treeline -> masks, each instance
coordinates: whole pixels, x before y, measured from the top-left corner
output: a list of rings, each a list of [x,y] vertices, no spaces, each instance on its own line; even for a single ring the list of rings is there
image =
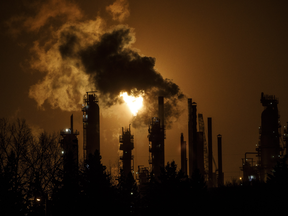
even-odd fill
[[[60,143],[60,137],[56,134],[41,133],[38,137],[34,137],[25,120],[18,120],[10,123],[7,119],[0,119],[0,215],[45,215],[49,216],[66,215],[110,215],[114,214],[133,215],[206,215],[212,213],[229,214],[233,215],[279,213],[286,209],[288,186],[288,173],[286,157],[277,164],[272,175],[270,175],[266,183],[256,182],[239,184],[235,182],[219,188],[207,188],[204,178],[196,171],[190,179],[177,169],[175,162],[168,163],[157,179],[150,172],[148,182],[139,186],[131,174],[127,176],[121,172],[117,181],[113,182],[111,176],[101,162],[101,157],[98,152],[89,156],[85,164],[78,167],[71,166],[73,158],[65,157],[65,166]]]

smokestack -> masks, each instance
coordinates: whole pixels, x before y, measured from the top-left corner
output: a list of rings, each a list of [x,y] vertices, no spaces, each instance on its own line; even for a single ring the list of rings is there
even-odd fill
[[[195,169],[197,169],[197,119],[196,115],[197,111],[197,105],[194,101],[192,104],[192,100],[190,97],[188,100],[188,129],[189,149],[189,176],[191,177]]]
[[[158,99],[158,115],[160,122],[160,127],[163,128],[164,128],[164,98],[163,96],[159,96]]]
[[[222,167],[222,135],[218,134],[217,136],[218,146],[218,187],[224,185],[224,181]]]
[[[212,177],[213,179],[212,175],[213,171],[212,156],[213,158],[212,153],[212,118],[210,117],[209,116],[207,120],[208,122],[208,186],[211,187],[213,186]]]
[[[184,137],[182,132],[181,134],[181,143],[180,141],[181,145],[181,169],[185,176],[186,174],[187,176],[187,162],[186,153],[187,155],[186,150],[186,141],[184,141]]]
[[[89,154],[94,154],[96,150],[100,153],[100,134],[99,111],[98,98],[94,91],[89,91],[91,92],[86,92],[86,94],[84,97],[84,107],[82,108],[83,116],[83,146],[84,160],[88,159]]]
[[[70,125],[71,133],[72,135],[73,133],[73,113],[70,118],[70,124],[71,126]]]
[[[193,133],[192,129],[193,125],[192,108],[192,99],[190,98],[188,98],[188,139],[189,161],[189,175],[191,178],[193,170],[192,165],[193,151],[192,153],[193,143],[193,139],[192,141]]]

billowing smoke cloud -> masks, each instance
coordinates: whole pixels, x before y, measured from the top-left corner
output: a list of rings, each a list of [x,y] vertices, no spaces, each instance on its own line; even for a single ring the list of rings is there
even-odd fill
[[[51,27],[53,28],[52,22],[57,20],[57,23],[62,23],[74,21],[81,19],[83,16],[81,9],[74,3],[66,0],[45,0],[40,3],[37,1],[22,1],[21,3],[25,5],[26,7],[22,14],[18,14],[12,17],[5,22],[8,28],[8,32],[16,37],[22,31],[30,31],[34,32],[39,31],[40,28],[46,26],[50,28],[49,30],[51,31]],[[26,15],[30,12],[30,16]],[[32,12],[36,10],[36,13]]]
[[[30,68],[46,73],[45,77],[35,85],[31,86],[29,93],[29,96],[37,101],[39,107],[43,107],[44,102],[48,102],[53,108],[58,108],[69,111],[75,111],[79,110],[79,106],[82,102],[83,96],[86,91],[92,90],[94,85],[89,80],[89,76],[84,71],[81,65],[81,60],[76,58],[72,59],[65,59],[61,57],[61,52],[74,53],[78,51],[77,49],[88,46],[94,42],[100,36],[102,20],[100,18],[92,21],[77,23],[68,23],[62,26],[52,37],[53,39],[45,44],[44,46],[40,46],[38,41],[35,43],[31,51],[34,55],[30,62]],[[62,47],[63,39],[67,45],[70,43],[77,43],[77,46],[64,48]],[[78,41],[74,41],[77,37]]]
[[[101,37],[91,45],[79,49],[79,43],[81,39],[71,32],[63,34],[63,43],[59,46],[59,50],[63,59],[75,59],[75,61],[81,60],[85,73],[89,75],[96,88],[99,92],[102,101],[106,106],[110,106],[119,100],[119,93],[125,91],[129,93],[134,90],[134,94],[137,94],[137,90],[144,90],[145,94],[145,111],[139,112],[138,116],[134,119],[134,126],[138,126],[140,122],[149,123],[151,115],[157,116],[157,96],[164,96],[165,100],[165,114],[168,124],[172,116],[177,117],[180,113],[176,102],[183,97],[178,86],[170,80],[163,78],[160,73],[155,70],[155,58],[142,56],[136,51],[132,49],[132,45],[135,40],[135,36],[132,29],[124,25],[120,25],[101,35]]]
[[[130,13],[129,8],[129,4],[127,0],[116,0],[113,4],[106,7],[106,9],[112,16],[113,20],[120,21],[118,22],[123,22],[128,16],[129,18]]]
[[[75,4],[71,2],[65,0],[63,1],[55,0],[51,0],[41,5],[37,9],[38,12],[36,16],[27,18],[24,23],[24,27],[29,30],[31,31],[35,31],[42,27],[43,26],[48,22],[50,18],[61,17],[66,20],[72,21],[73,20],[77,20],[83,17],[82,13],[78,6]]]
[[[65,1],[61,1],[65,6],[64,14],[65,22],[53,30],[50,39],[43,42],[43,39],[35,42],[31,51],[33,54],[30,63],[31,68],[44,73],[44,78],[30,88],[29,96],[37,101],[39,107],[42,107],[45,102],[49,104],[54,108],[58,108],[69,111],[74,111],[79,110],[79,106],[82,102],[82,98],[86,91],[97,90],[99,94],[100,103],[102,110],[115,104],[123,102],[119,97],[120,92],[125,91],[130,95],[132,90],[134,95],[144,91],[144,107],[133,120],[133,126],[136,127],[149,124],[152,117],[157,116],[158,108],[158,96],[164,96],[164,102],[166,123],[167,127],[181,114],[179,101],[184,97],[179,88],[175,83],[168,79],[164,79],[159,72],[155,70],[155,58],[140,55],[132,46],[135,41],[135,37],[134,30],[125,25],[120,25],[109,28],[105,27],[105,23],[99,16],[94,20],[84,21],[79,19],[82,17],[80,10],[75,5],[71,5]],[[54,0],[50,0],[50,6],[40,8],[40,11],[46,10],[50,13],[43,14],[39,13],[33,18],[27,20],[23,23],[30,23],[31,27],[26,30],[30,31],[34,31],[40,28],[48,22],[48,18],[61,15],[61,11],[56,8],[54,12],[51,6],[59,4]],[[106,8],[114,20],[122,21],[129,15],[128,4],[126,0],[116,0],[116,2]],[[72,16],[73,11],[77,11],[76,18]]]

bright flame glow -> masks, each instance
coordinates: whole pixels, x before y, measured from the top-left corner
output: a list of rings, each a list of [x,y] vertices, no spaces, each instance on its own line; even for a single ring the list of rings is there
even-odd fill
[[[138,111],[143,105],[143,99],[142,95],[136,96],[138,97],[130,96],[126,93],[128,92],[121,92],[120,95],[120,97],[123,97],[123,99],[127,104],[129,108],[133,115],[134,116],[136,116],[138,112]]]

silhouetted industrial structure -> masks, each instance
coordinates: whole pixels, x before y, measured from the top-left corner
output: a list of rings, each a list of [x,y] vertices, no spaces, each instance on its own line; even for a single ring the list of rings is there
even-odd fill
[[[217,136],[218,152],[218,187],[224,185],[224,174],[222,168],[222,135],[218,134]]]
[[[272,95],[265,95],[262,91],[261,96],[261,100],[260,100],[262,104],[265,108],[261,115],[261,126],[259,129],[260,137],[260,141],[257,149],[258,153],[260,168],[260,179],[265,181],[268,173],[270,173],[276,164],[280,157],[280,152],[281,150],[279,140],[280,135],[279,128],[281,127],[279,119],[278,106],[277,108],[278,100]]]
[[[97,91],[90,91],[92,92],[87,92],[84,96],[84,102],[82,110],[83,114],[83,148],[84,160],[86,160],[86,157],[90,154],[94,154],[96,150],[100,152],[100,133],[99,114],[99,110],[98,99],[95,93]]]
[[[192,100],[190,97],[188,100],[188,141],[189,161],[189,176],[191,177],[195,169],[197,169],[197,118],[196,114],[197,110],[197,105],[194,101],[192,104]]]
[[[205,129],[203,117],[203,114],[199,113],[198,114],[198,120],[199,130],[197,133],[197,153],[198,167],[200,171],[200,172],[204,177],[207,182],[208,178],[208,152],[205,133]]]
[[[260,166],[258,166],[257,161],[253,160],[253,157],[247,158],[247,155],[250,154],[254,155],[258,155],[258,152],[246,152],[244,158],[242,158],[242,165],[241,169],[243,172],[243,176],[242,181],[248,182],[249,181],[256,180],[260,180],[260,174],[259,170]]]
[[[180,141],[181,155],[181,171],[185,174],[183,175],[187,175],[187,154],[186,145],[186,141],[184,141],[184,136],[182,132],[181,135]]]
[[[279,100],[273,95],[265,95],[262,91],[260,101],[264,109],[261,115],[261,125],[259,128],[259,133],[260,135],[258,144],[256,144],[256,152],[246,152],[244,160],[242,158],[242,165],[241,169],[243,172],[243,181],[250,181],[254,179],[256,180],[267,181],[267,174],[271,173],[278,160],[279,160],[283,153],[283,150],[280,145],[280,140],[279,140],[281,132],[280,129],[281,127],[279,119],[278,106]],[[256,164],[252,157],[251,159],[246,157],[247,154],[257,154],[258,160]],[[284,140],[286,135],[284,126]]]
[[[202,132],[198,131],[197,134],[197,144],[196,151],[197,149],[196,155],[197,165],[197,169],[199,169],[200,173],[203,177],[205,177],[204,162],[204,132]]]
[[[149,134],[148,136],[149,140],[149,153],[150,151],[149,158],[149,164],[152,164],[152,170],[154,174],[156,177],[160,175],[161,167],[165,168],[163,167],[165,166],[164,149],[165,129],[164,121],[165,123],[164,116],[164,98],[160,95],[158,99],[158,104],[159,108],[158,111],[158,119],[157,117],[153,117],[151,123],[151,124],[148,130]]]
[[[285,154],[288,155],[288,131],[287,130],[288,126],[288,122],[287,121],[287,125],[284,126],[283,140],[285,143],[285,147],[286,151]]]
[[[73,130],[73,115],[71,115],[70,120],[70,128],[68,128],[60,132],[61,138],[62,136],[61,142],[63,161],[64,171],[68,171],[70,172],[74,170],[76,173],[78,169],[78,140],[77,135],[78,137],[79,133],[76,129],[76,131]]]
[[[204,144],[206,143],[206,139],[204,133],[204,127],[203,116],[202,114],[198,115],[200,116],[199,121],[199,130],[197,133],[197,105],[194,101],[192,104],[192,100],[190,97],[188,100],[188,128],[189,150],[189,176],[191,177],[193,173],[196,169],[198,169],[201,175],[205,176],[204,161]],[[207,146],[205,146],[205,151],[207,154]]]
[[[144,165],[139,165],[138,167],[138,171],[136,172],[137,176],[136,174],[136,179],[138,180],[139,186],[139,191],[141,195],[145,194],[146,190],[147,183],[149,182],[149,173],[150,175],[149,168],[147,167],[142,166]]]
[[[131,161],[134,161],[133,154],[132,156],[132,151],[134,148],[134,137],[135,136],[131,135],[130,124],[128,129],[124,131],[124,130],[122,126],[122,135],[119,136],[120,148],[121,151],[123,151],[123,153],[121,157],[120,156],[120,160],[122,160],[122,164],[123,174],[127,176],[132,171],[130,170],[134,170],[134,162],[132,167],[131,165]]]
[[[213,185],[213,167],[212,160],[213,156],[212,149],[212,118],[210,117],[207,118],[208,126],[208,187],[212,187]]]

